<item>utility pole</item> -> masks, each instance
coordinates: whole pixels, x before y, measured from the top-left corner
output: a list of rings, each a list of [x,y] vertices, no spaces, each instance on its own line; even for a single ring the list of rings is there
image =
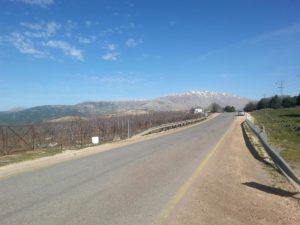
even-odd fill
[[[280,90],[281,98],[283,95],[283,90],[285,87],[284,86],[284,82],[285,81],[281,80],[276,83],[278,86],[277,88],[281,89]]]

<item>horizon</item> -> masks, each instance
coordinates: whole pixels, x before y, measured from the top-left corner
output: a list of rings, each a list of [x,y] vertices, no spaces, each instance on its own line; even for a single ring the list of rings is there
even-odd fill
[[[191,90],[189,91],[177,93],[171,93],[166,95],[160,96],[154,98],[144,99],[131,99],[117,100],[119,99],[113,100],[101,100],[101,99],[93,101],[88,100],[86,101],[80,102],[73,104],[51,104],[41,105],[37,105],[26,107],[14,107],[7,110],[0,110],[0,112],[9,112],[20,111],[28,109],[37,107],[52,106],[72,106],[86,103],[109,102],[132,102],[137,101],[135,102],[141,101],[139,102],[146,101],[150,101],[155,100],[161,98],[179,95],[190,94],[190,93],[195,94],[194,92],[200,92],[222,94],[235,97],[246,99],[250,101],[255,101],[255,99],[248,99],[244,97],[229,93],[212,91],[202,90]]]
[[[44,105],[72,105],[84,102],[107,101],[138,101],[149,100],[164,96],[196,90],[220,92],[255,100],[267,96],[280,95],[280,81],[283,81],[283,95],[298,95],[300,91],[300,66],[298,60],[300,56],[300,2],[279,0],[253,1],[246,2],[237,0],[200,2],[191,0],[183,1],[127,1],[108,0],[83,2],[79,0],[70,1],[60,0],[5,0],[0,3],[1,10],[0,19],[0,93],[2,97],[0,103],[0,111],[7,111],[16,108],[27,108]]]

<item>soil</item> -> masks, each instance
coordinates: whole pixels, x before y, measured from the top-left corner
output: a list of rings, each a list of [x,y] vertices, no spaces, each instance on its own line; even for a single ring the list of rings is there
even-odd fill
[[[176,206],[163,224],[180,225],[186,224],[191,225],[213,224],[220,225],[251,225],[255,224],[260,225],[284,225],[294,225],[299,224],[300,218],[300,196],[292,185],[280,175],[274,175],[275,172],[259,161],[255,159],[248,149],[244,139],[241,127],[242,118],[237,118],[235,122],[233,130],[220,146],[217,151],[206,165],[201,173],[185,195]]]

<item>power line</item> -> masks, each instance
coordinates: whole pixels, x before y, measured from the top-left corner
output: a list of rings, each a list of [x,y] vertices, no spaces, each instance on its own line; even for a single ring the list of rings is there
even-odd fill
[[[285,81],[281,80],[276,83],[278,85],[277,89],[278,87],[280,89],[280,93],[282,97],[283,95],[283,89],[285,88],[284,83],[284,82]]]

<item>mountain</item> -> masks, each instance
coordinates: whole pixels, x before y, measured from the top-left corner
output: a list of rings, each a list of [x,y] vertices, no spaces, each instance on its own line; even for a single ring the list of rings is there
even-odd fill
[[[158,98],[148,102],[143,106],[147,109],[158,111],[179,111],[188,110],[196,106],[200,106],[204,108],[208,108],[211,103],[215,102],[224,107],[224,106],[228,105],[233,106],[238,109],[242,109],[249,101],[249,99],[244,98],[234,95],[219,92],[205,91],[190,91],[183,93],[175,94]]]
[[[49,105],[41,106],[15,111],[10,111],[0,112],[0,124],[19,124],[40,122],[49,121],[59,121],[63,118],[68,118],[69,121],[72,117],[76,118],[81,117],[89,117],[112,114],[121,114],[144,113],[156,111],[184,111],[189,110],[193,107],[200,106],[206,109],[211,103],[215,102],[224,107],[225,105],[236,106],[234,107],[241,110],[249,100],[238,96],[224,93],[208,91],[190,91],[184,93],[174,94],[157,98],[152,100],[136,101],[111,101],[85,102],[74,105]]]

